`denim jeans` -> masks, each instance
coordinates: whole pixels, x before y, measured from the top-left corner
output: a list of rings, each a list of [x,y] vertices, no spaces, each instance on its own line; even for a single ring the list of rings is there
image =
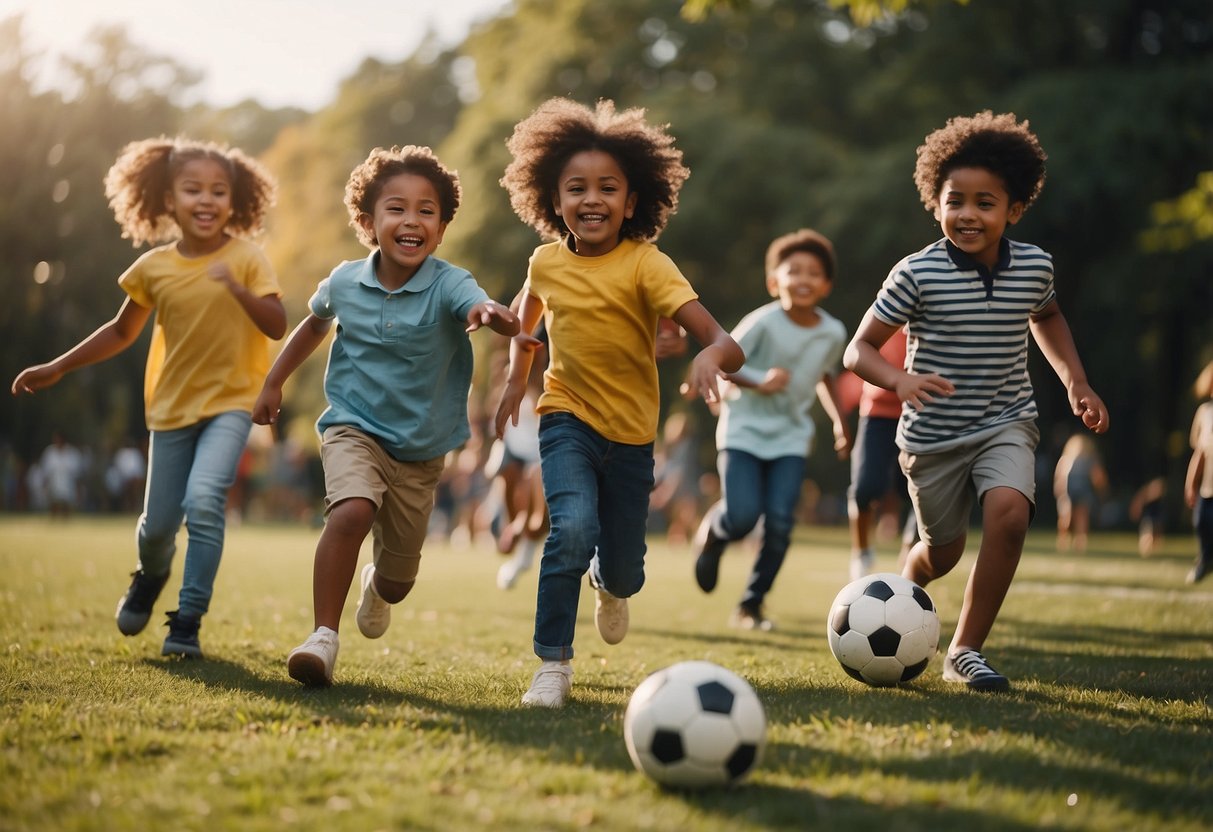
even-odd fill
[[[238,464],[251,428],[250,413],[242,411],[229,411],[180,429],[151,432],[144,509],[137,526],[139,569],[150,575],[163,575],[169,571],[176,549],[176,537],[184,519],[188,533],[183,579],[179,597],[179,612],[183,617],[199,618],[207,612],[223,548],[227,491],[234,481]]]
[[[722,487],[722,500],[709,511],[713,533],[722,540],[731,541],[743,538],[753,530],[761,517],[764,523],[761,547],[741,601],[744,606],[755,607],[761,605],[782,565],[790,542],[804,477],[806,458],[798,456],[787,456],[766,460],[744,451],[724,449],[718,453],[718,466]]]
[[[540,564],[534,638],[534,653],[545,660],[566,660],[573,657],[573,642],[582,577],[591,569],[594,583],[616,597],[626,598],[639,591],[644,582],[645,535],[650,493],[654,484],[653,444],[629,445],[609,441],[570,413],[558,412],[541,415],[539,433],[542,484],[550,515],[550,528]]]

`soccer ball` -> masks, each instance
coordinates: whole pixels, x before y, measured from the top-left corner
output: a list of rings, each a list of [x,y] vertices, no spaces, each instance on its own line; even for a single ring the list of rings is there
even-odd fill
[[[693,788],[737,783],[758,764],[765,742],[765,711],[750,683],[725,668],[706,661],[688,661],[673,665],[648,676],[634,691],[625,714],[623,729],[628,752],[636,768],[666,787]]]
[[[834,600],[827,623],[829,646],[834,656],[849,675],[870,685],[885,686],[908,682],[922,673],[937,650],[940,625],[935,605],[925,590],[909,580],[893,573],[881,573],[861,578],[843,587]]]

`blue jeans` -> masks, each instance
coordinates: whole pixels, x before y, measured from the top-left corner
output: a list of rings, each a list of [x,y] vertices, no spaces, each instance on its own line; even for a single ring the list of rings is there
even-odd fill
[[[544,660],[571,660],[582,575],[591,570],[594,583],[616,597],[625,598],[637,593],[644,583],[645,535],[650,493],[654,484],[653,444],[629,445],[609,441],[574,416],[563,411],[541,415],[539,433],[542,484],[550,515],[550,528],[540,565],[533,651]]]
[[[899,450],[894,442],[898,419],[878,417],[860,417],[855,442],[851,454],[851,485],[848,491],[848,496],[853,504],[861,510],[882,499],[892,485],[896,487],[898,495],[905,501],[909,500],[906,481],[898,463]]]
[[[790,543],[805,473],[806,459],[797,455],[765,460],[743,451],[724,449],[718,453],[718,466],[722,487],[722,500],[708,511],[713,534],[722,540],[731,541],[743,538],[753,530],[761,517],[764,521],[761,546],[740,604],[753,608],[761,605],[781,567]]]
[[[234,481],[238,464],[251,428],[250,413],[242,411],[229,411],[180,429],[151,432],[144,509],[137,526],[139,568],[148,575],[164,575],[169,571],[176,549],[176,536],[184,519],[188,533],[182,588],[179,597],[179,612],[183,617],[199,618],[207,612],[223,548],[227,491]]]

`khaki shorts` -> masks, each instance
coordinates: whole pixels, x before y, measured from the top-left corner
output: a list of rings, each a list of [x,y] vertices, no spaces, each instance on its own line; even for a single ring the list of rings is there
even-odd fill
[[[1035,450],[1040,436],[1035,422],[1016,422],[960,446],[939,453],[913,454],[903,451],[899,455],[899,463],[908,480],[908,488],[917,518],[921,537],[929,545],[945,545],[959,539],[968,529],[974,494],[981,501],[987,491],[995,487],[1015,488],[1028,499],[1033,515],[1035,511]]]
[[[389,580],[404,583],[414,580],[418,572],[421,551],[434,503],[436,487],[444,467],[445,456],[418,462],[403,462],[395,459],[373,438],[355,428],[347,426],[331,426],[323,432],[321,451],[326,486],[325,507],[326,516],[337,503],[352,498],[366,498],[376,505],[377,511],[373,527],[373,559],[377,571]]]

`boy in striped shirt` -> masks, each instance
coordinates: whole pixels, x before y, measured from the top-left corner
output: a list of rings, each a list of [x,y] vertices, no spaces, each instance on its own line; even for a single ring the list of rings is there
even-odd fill
[[[949,573],[963,555],[974,493],[982,507],[983,535],[944,667],[943,678],[982,691],[1005,691],[1010,683],[980,653],[1012,581],[1034,509],[1034,452],[1038,440],[1037,411],[1026,367],[1029,331],[1064,385],[1073,411],[1093,433],[1104,433],[1110,424],[1105,404],[1091,388],[1055,294],[1051,257],[1038,247],[1009,240],[1003,234],[1038,196],[1043,183],[1045,154],[1026,121],[985,111],[972,117],[957,117],[929,135],[918,149],[914,177],[924,204],[942,226],[944,238],[900,261],[889,274],[844,354],[844,365],[869,382],[896,392],[904,404],[897,431],[900,464],[906,475],[922,538],[908,556],[902,575],[922,586]],[[882,359],[878,349],[904,324],[909,340],[904,370]]]

